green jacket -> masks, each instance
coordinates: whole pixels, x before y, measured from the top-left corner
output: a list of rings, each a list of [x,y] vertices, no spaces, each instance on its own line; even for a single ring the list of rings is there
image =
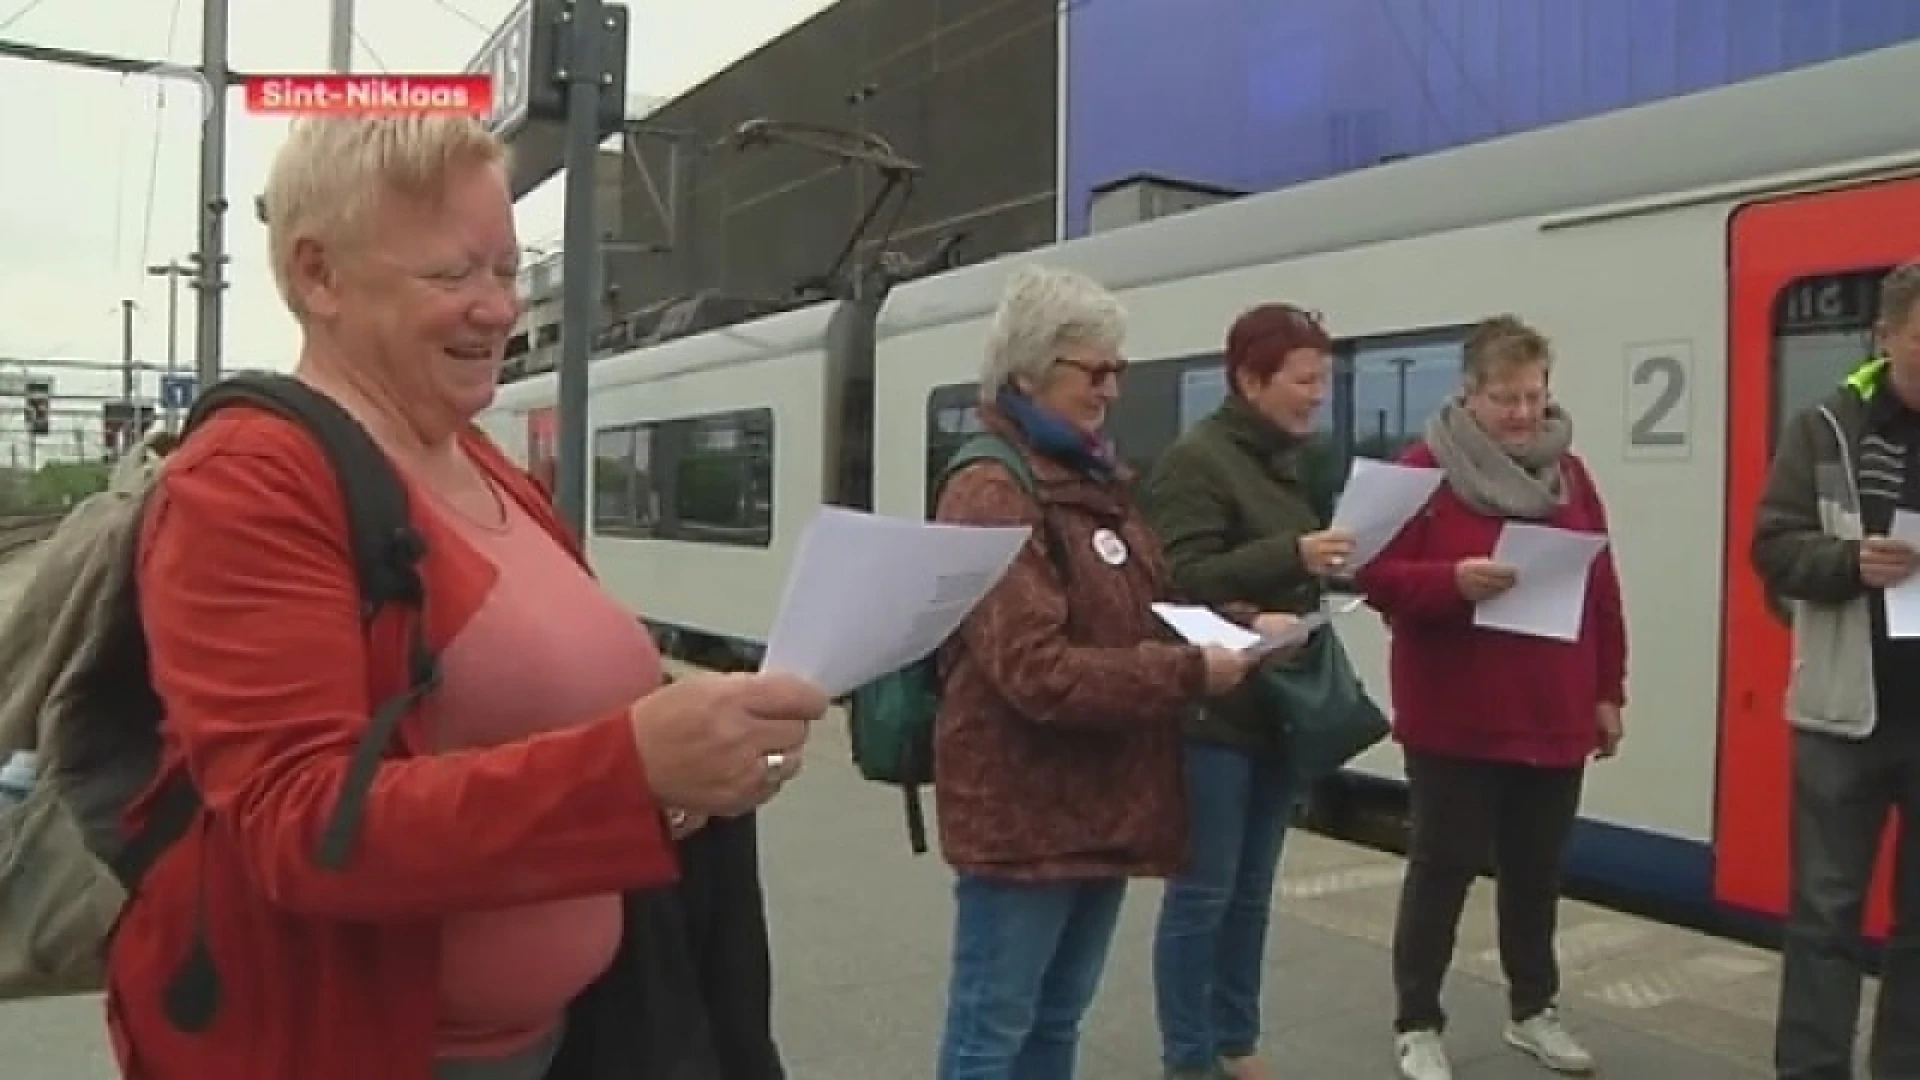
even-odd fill
[[[1250,604],[1265,612],[1308,613],[1321,605],[1321,583],[1303,568],[1297,547],[1300,536],[1322,529],[1330,515],[1331,485],[1324,482],[1327,456],[1320,444],[1300,440],[1281,431],[1237,396],[1231,396],[1212,414],[1197,424],[1161,456],[1138,487],[1138,502],[1146,519],[1161,539],[1177,591],[1186,601],[1207,605]],[[1252,694],[1251,684],[1200,709],[1188,725],[1191,737],[1267,752],[1279,751],[1278,725]]]
[[[1757,512],[1749,557],[1776,607],[1784,608],[1793,628],[1793,655],[1785,706],[1788,721],[1796,727],[1852,739],[1866,738],[1875,728],[1877,713],[1873,677],[1871,607],[1875,597],[1859,578],[1858,557],[1863,532],[1856,452],[1868,422],[1870,401],[1883,390],[1886,359],[1871,359],[1861,365],[1829,397],[1795,415],[1783,431]]]

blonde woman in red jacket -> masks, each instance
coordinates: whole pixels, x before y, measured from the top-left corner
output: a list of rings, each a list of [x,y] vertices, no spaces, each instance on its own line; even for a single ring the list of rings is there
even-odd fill
[[[1605,535],[1606,513],[1591,474],[1571,449],[1571,419],[1549,396],[1550,347],[1543,335],[1509,316],[1477,326],[1465,346],[1462,393],[1431,418],[1424,440],[1405,452],[1403,463],[1443,469],[1446,478],[1428,505],[1356,579],[1391,630],[1391,684],[1395,738],[1402,744],[1412,806],[1412,839],[1395,934],[1396,1054],[1405,1080],[1449,1080],[1440,992],[1469,887],[1490,854],[1496,864],[1502,965],[1511,983],[1506,1041],[1560,1072],[1587,1073],[1594,1063],[1557,1017],[1558,968],[1553,950],[1562,856],[1577,811],[1586,760],[1613,755],[1622,737],[1626,642],[1618,579],[1610,553],[1603,551],[1589,574],[1583,625],[1573,643],[1475,627],[1474,605],[1513,586],[1514,571],[1487,558],[1510,519]]]
[[[441,661],[442,683],[402,725],[398,748],[377,767],[352,855],[338,871],[316,865],[315,844],[339,796],[371,706],[407,685],[408,615],[399,611],[363,626],[339,489],[316,443],[277,416],[235,407],[208,420],[169,459],[144,522],[136,580],[155,687],[165,706],[163,782],[185,771],[201,794],[205,810],[145,878],[112,945],[106,1004],[117,1059],[128,1080],[554,1080],[569,1036],[568,1010],[622,954],[626,892],[671,883],[677,871],[668,822],[745,811],[771,798],[825,700],[812,688],[775,677],[690,678],[661,689],[661,658],[633,615],[599,588],[536,488],[470,422],[491,400],[518,309],[515,234],[502,146],[469,117],[392,116],[298,121],[275,164],[264,197],[272,270],[303,337],[295,375],[352,414],[382,448],[410,489],[414,526],[425,541],[426,639]],[[180,1008],[181,974],[202,949],[219,981],[194,1008]]]

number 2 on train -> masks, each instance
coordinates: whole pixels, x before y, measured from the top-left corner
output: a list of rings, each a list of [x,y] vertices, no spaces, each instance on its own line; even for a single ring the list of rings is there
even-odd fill
[[[1629,418],[1625,450],[1628,457],[1687,457],[1690,452],[1692,348],[1687,341],[1636,344],[1628,348],[1626,371],[1629,380],[1626,392]]]

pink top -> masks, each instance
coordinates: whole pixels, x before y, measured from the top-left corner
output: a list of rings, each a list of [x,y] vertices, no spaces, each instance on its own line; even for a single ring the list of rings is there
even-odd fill
[[[443,683],[426,716],[442,752],[507,743],[604,716],[658,688],[663,670],[655,644],[634,615],[620,606],[511,499],[494,492],[501,513],[484,525],[437,499],[439,513],[501,570],[498,582],[481,607],[443,653]],[[622,936],[623,914],[618,895],[596,895],[509,909],[463,913],[444,921],[438,1054],[447,1058],[501,1057],[529,1047],[554,1030],[568,1002],[608,968]],[[513,815],[512,805],[474,808],[481,814]]]

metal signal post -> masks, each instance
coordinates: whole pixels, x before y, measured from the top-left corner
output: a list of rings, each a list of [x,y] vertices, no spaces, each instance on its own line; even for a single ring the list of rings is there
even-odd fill
[[[465,68],[492,76],[494,97],[488,128],[513,146],[512,195],[517,200],[564,168],[565,174],[561,357],[558,369],[556,507],[563,521],[581,537],[586,533],[588,363],[597,320],[600,241],[594,215],[600,142],[625,128],[627,8],[599,0],[521,0]]]

